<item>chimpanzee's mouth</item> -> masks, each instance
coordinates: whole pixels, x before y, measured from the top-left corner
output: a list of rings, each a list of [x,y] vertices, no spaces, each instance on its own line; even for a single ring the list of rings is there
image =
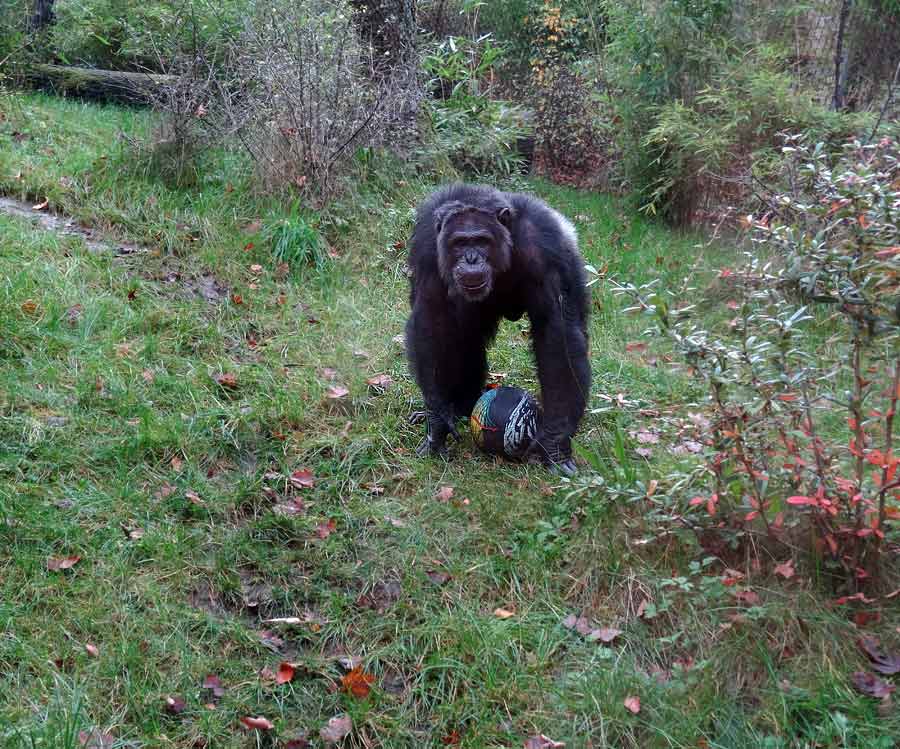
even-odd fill
[[[476,285],[471,285],[464,283],[462,285],[465,291],[469,293],[477,292],[483,289],[487,286],[488,282],[486,280]]]

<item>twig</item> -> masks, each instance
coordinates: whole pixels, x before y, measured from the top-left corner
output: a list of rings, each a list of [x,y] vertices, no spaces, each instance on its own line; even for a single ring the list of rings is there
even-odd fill
[[[898,62],[894,75],[889,85],[887,95],[884,103],[881,109],[877,120],[866,142],[868,144],[874,137],[884,117],[892,102],[894,91],[900,76],[900,62]]]

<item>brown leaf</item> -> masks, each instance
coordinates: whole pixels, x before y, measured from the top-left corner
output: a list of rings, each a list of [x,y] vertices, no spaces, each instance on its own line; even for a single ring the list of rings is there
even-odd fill
[[[70,325],[76,325],[82,314],[83,308],[81,304],[76,304],[66,310],[66,319]]]
[[[49,202],[46,198],[41,202],[32,206],[32,210],[39,211],[47,209]]]
[[[50,558],[47,561],[47,566],[50,571],[58,571],[70,569],[80,561],[82,557],[75,555],[71,555],[73,556]]]
[[[866,695],[882,699],[890,696],[895,688],[893,685],[889,684],[870,673],[858,671],[853,673],[851,677],[852,682],[858,691]]]
[[[368,385],[377,391],[383,391],[388,389],[393,383],[392,378],[386,374],[380,374],[369,378],[366,381]]]
[[[165,711],[173,716],[181,713],[186,709],[186,702],[180,696],[174,695],[176,696],[167,696],[165,699]]]
[[[774,573],[788,579],[792,578],[795,574],[795,571],[792,558],[775,566],[774,569]]]
[[[343,714],[334,717],[329,720],[326,726],[320,729],[320,737],[327,743],[336,743],[345,737],[352,729],[352,720],[349,715]]]
[[[292,486],[299,489],[313,488],[315,481],[312,471],[308,468],[304,468],[294,471],[291,475],[289,479]]]
[[[222,387],[228,389],[233,389],[237,388],[238,384],[236,376],[234,373],[218,373],[213,376],[214,381]]]
[[[733,594],[735,598],[738,602],[744,603],[750,606],[755,606],[759,605],[760,601],[758,594],[751,590],[742,590],[738,591],[734,591]]]
[[[293,680],[295,673],[294,665],[288,662],[282,662],[280,665],[275,677],[275,681],[279,685],[287,683]]]
[[[326,397],[333,400],[341,399],[347,396],[350,391],[346,387],[339,385],[332,386],[327,389]]]
[[[604,643],[609,643],[615,640],[618,636],[622,634],[621,630],[614,628],[609,628],[605,627],[592,630],[587,636],[587,639],[592,640],[598,640]]]
[[[317,525],[316,530],[317,535],[322,539],[326,539],[336,528],[336,521],[330,518],[327,522]]]
[[[115,737],[110,734],[104,733],[98,729],[94,729],[90,731],[79,731],[78,736],[79,744],[86,749],[112,749],[116,742]]]
[[[357,666],[342,677],[341,681],[343,689],[355,697],[362,699],[369,695],[371,687],[375,680],[374,676],[363,671],[362,667]]]
[[[503,619],[507,619],[515,616],[515,612],[499,607],[494,610],[493,615],[498,618]]]
[[[144,369],[142,373],[142,377],[146,384],[151,384],[155,381],[155,376],[152,370],[148,369]]]
[[[259,670],[259,676],[261,681],[265,683],[271,683],[276,681],[277,677],[276,673],[272,669],[266,666]]]
[[[453,746],[457,745],[461,743],[461,737],[460,732],[456,729],[454,729],[441,738],[441,742],[446,746]]]
[[[170,463],[172,469],[176,472],[180,472],[183,467],[183,461],[181,457],[176,454],[171,458]]]
[[[525,740],[524,745],[525,749],[562,749],[565,747],[565,743],[556,741],[543,734],[539,734],[531,737]]]
[[[293,499],[283,502],[277,503],[273,508],[273,510],[276,514],[289,517],[301,514],[305,512],[305,505],[303,501],[294,497]]]
[[[427,570],[425,574],[434,585],[443,586],[452,579],[451,575],[443,571],[437,570]]]
[[[659,443],[660,439],[659,435],[645,430],[640,430],[634,435],[637,441],[642,444],[655,444]]]
[[[288,740],[284,743],[284,749],[308,749],[311,745],[305,734],[301,735],[296,735],[295,737]]]
[[[641,705],[640,700],[638,696],[628,696],[624,701],[624,705],[628,710],[634,714],[638,714],[641,709]]]
[[[35,315],[38,309],[38,303],[31,299],[28,299],[20,305],[20,308],[23,313],[31,316]]]
[[[86,643],[84,647],[86,652],[93,657],[99,657],[99,650],[96,645],[90,643]]]
[[[187,490],[185,493],[185,497],[192,503],[198,505],[203,505],[204,503],[200,496],[195,491],[191,490]]]
[[[449,501],[453,497],[454,493],[454,488],[449,486],[441,486],[435,494],[435,498],[439,501]]]
[[[248,728],[257,730],[268,731],[274,729],[274,724],[266,718],[259,716],[261,717],[243,717],[239,719],[241,723]]]
[[[644,342],[631,342],[626,344],[625,348],[626,352],[644,352],[647,348],[647,344]]]
[[[882,674],[889,675],[900,673],[900,655],[894,654],[887,654],[882,651],[878,641],[873,637],[862,637],[857,641],[860,647],[872,663],[872,668]]]

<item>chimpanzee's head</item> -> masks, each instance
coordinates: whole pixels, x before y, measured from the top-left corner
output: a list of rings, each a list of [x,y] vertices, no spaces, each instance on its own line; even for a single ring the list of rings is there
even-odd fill
[[[465,301],[478,302],[487,298],[493,289],[496,278],[510,268],[512,246],[511,229],[514,218],[513,207],[504,201],[492,201],[484,205],[471,205],[453,201],[441,205],[435,212],[434,217],[437,240],[439,270],[452,295],[460,295]]]

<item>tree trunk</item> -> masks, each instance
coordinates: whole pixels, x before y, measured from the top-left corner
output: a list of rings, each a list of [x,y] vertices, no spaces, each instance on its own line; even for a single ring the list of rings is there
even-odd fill
[[[116,101],[135,104],[145,104],[152,100],[154,94],[164,86],[174,84],[178,76],[116,71],[111,71],[46,64],[34,64],[29,69],[26,75],[37,83],[60,93],[69,94],[108,101]]]
[[[28,23],[28,30],[34,32],[39,31],[49,25],[53,20],[53,8],[54,0],[34,0],[31,14]]]
[[[845,33],[852,0],[842,0],[835,46],[835,57],[834,90],[832,102],[833,109],[837,111],[844,109],[845,105],[846,85],[848,74],[848,52],[845,48]]]

